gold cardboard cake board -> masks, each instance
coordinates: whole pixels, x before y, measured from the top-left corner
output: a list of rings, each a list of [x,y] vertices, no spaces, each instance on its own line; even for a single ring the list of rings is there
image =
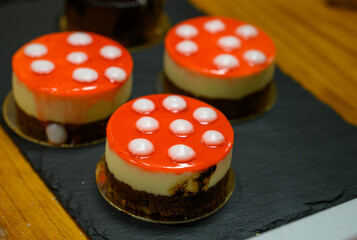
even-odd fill
[[[9,128],[18,135],[23,138],[31,142],[32,142],[46,146],[50,147],[65,148],[82,147],[91,145],[99,143],[104,141],[106,137],[89,142],[77,144],[52,144],[52,143],[33,138],[20,129],[16,122],[16,111],[14,97],[12,92],[9,92],[6,97],[3,103],[3,107],[2,111],[4,119]]]
[[[170,224],[175,224],[186,223],[196,221],[209,216],[217,211],[226,204],[232,195],[235,187],[235,175],[231,167],[229,170],[227,185],[227,195],[225,201],[214,210],[205,214],[205,215],[190,219],[179,221],[162,221],[152,218],[142,216],[131,213],[123,209],[119,206],[112,202],[109,195],[106,190],[105,185],[106,180],[105,165],[105,156],[102,156],[98,163],[96,168],[95,175],[97,186],[101,194],[108,203],[118,210],[123,212],[137,219],[144,221],[153,223]]]

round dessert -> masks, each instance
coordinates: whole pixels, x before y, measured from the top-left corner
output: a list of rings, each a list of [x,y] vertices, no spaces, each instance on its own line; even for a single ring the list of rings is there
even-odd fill
[[[130,53],[121,45],[110,39],[94,33],[78,32],[63,32],[44,35],[22,46],[14,55],[12,60],[13,76],[12,81],[18,127],[27,135],[35,139],[55,145],[69,144],[74,145],[86,143],[105,138],[105,129],[108,119],[114,110],[129,99],[132,86],[132,74],[133,62]]]
[[[276,51],[274,43],[270,37],[257,27],[239,20],[223,17],[204,16],[186,20],[178,24],[169,30],[165,40],[165,47],[163,73],[164,92],[185,95],[197,98],[214,106],[222,111],[229,119],[242,119],[251,117],[267,111],[274,103],[276,95],[273,79],[275,64],[274,60]]]
[[[105,156],[106,193],[111,202],[126,212],[141,217],[157,221],[171,222],[176,221],[186,221],[199,218],[213,212],[227,201],[233,190],[226,187],[229,180],[233,141],[233,130],[228,120],[221,112],[207,104],[198,100],[184,96],[164,94],[155,94],[135,99],[125,104],[115,111],[107,124],[107,138]]]
[[[162,39],[168,27],[168,22],[166,16],[163,11],[164,0],[89,0],[65,0],[64,16],[62,19],[62,26],[65,30],[86,31],[95,32],[114,39],[118,41],[126,47],[135,47],[155,43]]]

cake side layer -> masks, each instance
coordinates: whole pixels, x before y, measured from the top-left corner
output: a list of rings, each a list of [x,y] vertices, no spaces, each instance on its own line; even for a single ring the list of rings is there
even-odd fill
[[[187,192],[183,189],[178,189],[170,196],[163,196],[133,189],[130,185],[116,179],[114,175],[109,170],[106,164],[106,186],[105,186],[111,202],[118,206],[123,210],[135,215],[159,221],[183,221],[188,219],[192,219],[203,216],[208,213],[212,212],[225,202],[228,194],[227,185],[229,171],[212,187],[206,190],[201,189],[194,193]],[[201,175],[201,180],[197,181],[203,183],[208,174],[209,176],[210,168]]]
[[[180,88],[185,91],[192,93],[192,96],[209,98],[232,99],[239,99],[264,88],[273,78],[275,67],[275,62],[271,63],[267,68],[258,73],[253,75],[226,79],[201,75],[177,64],[169,55],[165,50],[164,57],[164,72],[173,83]]]
[[[41,94],[33,92],[23,83],[18,79],[14,72],[13,74],[12,82],[14,97],[16,102],[21,109],[27,114],[41,120],[78,124],[94,122],[99,121],[110,116],[114,110],[128,100],[130,96],[132,87],[132,76],[118,89],[113,89],[109,92],[85,95],[73,97],[55,96],[56,95]],[[108,95],[114,97],[108,99]]]
[[[269,81],[265,87],[258,91],[252,93],[246,96],[239,99],[209,98],[195,95],[188,91],[183,90],[177,86],[164,74],[163,77],[163,91],[187,96],[194,97],[211,105],[215,107],[224,113],[227,118],[232,119],[238,119],[242,120],[263,113],[272,107],[275,101],[276,97],[276,92],[273,80]]]
[[[122,159],[111,149],[107,140],[106,144],[105,157],[108,168],[117,180],[129,185],[135,190],[139,191],[143,191],[154,194],[165,196],[171,196],[174,194],[174,190],[179,186],[183,187],[186,191],[194,193],[198,191],[198,187],[197,182],[192,180],[198,177],[201,171],[197,172],[187,172],[180,174],[149,171],[133,165]],[[232,151],[231,149],[224,159],[217,163],[216,168],[206,183],[204,188],[205,190],[210,188],[216,184],[225,176],[231,165]]]

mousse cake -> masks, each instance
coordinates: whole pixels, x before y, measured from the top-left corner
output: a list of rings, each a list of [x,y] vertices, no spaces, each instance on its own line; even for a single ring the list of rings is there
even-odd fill
[[[180,94],[194,97],[206,102],[219,109],[230,119],[242,119],[257,115],[270,109],[275,100],[275,91],[273,80],[275,65],[275,55],[276,51],[274,43],[269,36],[257,27],[239,20],[225,17],[203,16],[186,20],[176,25],[170,29],[165,39],[165,47],[163,69],[163,91],[167,93]]]
[[[187,221],[199,218],[213,212],[226,202],[233,190],[227,187],[229,182],[233,141],[233,130],[227,118],[218,110],[199,100],[184,96],[165,94],[154,94],[132,100],[123,105],[115,111],[108,122],[105,155],[105,183],[106,193],[111,202],[124,211],[136,216],[152,220],[166,222]]]
[[[97,34],[85,32],[62,32],[43,35],[22,46],[14,55],[12,61],[13,74],[12,83],[15,103],[17,124],[20,130],[31,138],[54,145],[61,145],[66,144],[73,145],[87,143],[105,138],[105,130],[108,119],[114,110],[129,99],[131,93],[133,61],[131,55],[123,46],[108,38]]]
[[[88,31],[98,33],[116,40],[126,47],[135,47],[144,45],[154,43],[161,39],[167,28],[167,21],[163,10],[164,0],[65,0],[63,23],[62,23],[64,30],[79,31]]]

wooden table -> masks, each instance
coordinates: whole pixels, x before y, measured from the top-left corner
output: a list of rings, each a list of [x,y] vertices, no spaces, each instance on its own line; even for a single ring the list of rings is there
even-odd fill
[[[327,6],[323,0],[301,0],[293,2],[282,0],[249,0],[189,0],[198,8],[210,14],[234,17],[254,24],[262,28],[273,37],[277,45],[277,63],[284,72],[292,77],[319,99],[329,105],[347,121],[357,126],[357,30],[356,26],[357,18],[357,12],[346,9],[334,9]],[[0,166],[0,239],[2,233],[6,231],[10,239],[87,239],[76,223],[56,200],[54,196],[27,162],[14,144],[0,126],[0,154],[2,158]]]

